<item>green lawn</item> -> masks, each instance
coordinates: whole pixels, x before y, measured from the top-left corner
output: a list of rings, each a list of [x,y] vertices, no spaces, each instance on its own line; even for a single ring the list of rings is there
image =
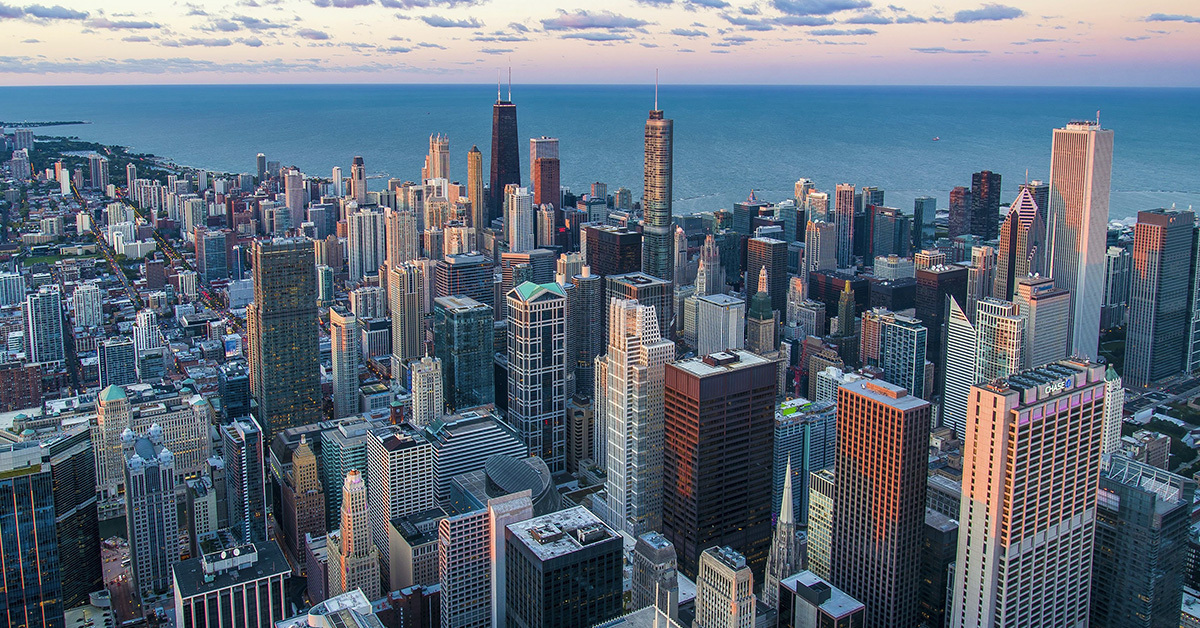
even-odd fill
[[[99,253],[94,254],[87,254],[78,256],[58,255],[40,256],[23,258],[22,263],[25,266],[31,266],[40,263],[46,263],[52,265],[58,261],[65,259],[90,259],[99,258]]]

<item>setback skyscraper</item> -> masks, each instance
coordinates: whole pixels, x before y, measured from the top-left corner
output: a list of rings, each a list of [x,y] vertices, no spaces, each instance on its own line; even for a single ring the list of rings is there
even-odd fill
[[[1132,256],[1132,274],[1129,296],[1128,321],[1125,360],[1122,378],[1128,387],[1146,387],[1180,373],[1187,365],[1193,264],[1187,262],[1192,258],[1195,218],[1193,211],[1160,210],[1138,212]]]
[[[674,281],[672,227],[673,120],[664,118],[663,111],[658,108],[656,87],[655,109],[651,111],[645,125],[644,140],[644,187],[642,208],[644,213],[642,271],[666,281]]]
[[[1045,228],[1042,219],[1045,208],[1038,207],[1030,188],[1023,188],[1011,205],[1006,221],[1001,228],[995,280],[992,296],[1006,300],[1012,300],[1019,280],[1041,270],[1041,259],[1044,254],[1043,240]]]
[[[502,99],[498,85],[496,102],[493,107],[491,157],[490,182],[491,208],[489,221],[500,216],[502,212],[506,186],[510,184],[521,184],[516,105],[511,102],[511,84],[509,90],[508,99]]]
[[[508,377],[507,386],[509,422],[520,432],[532,455],[540,456],[554,473],[565,470],[566,442],[565,410],[566,398],[566,295],[562,287],[555,283],[541,284],[526,282],[509,291],[507,296],[508,346]]]

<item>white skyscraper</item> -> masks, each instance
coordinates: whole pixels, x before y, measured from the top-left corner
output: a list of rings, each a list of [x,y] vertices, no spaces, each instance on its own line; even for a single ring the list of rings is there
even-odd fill
[[[378,211],[361,209],[349,215],[347,220],[348,226],[347,251],[349,262],[349,278],[351,282],[358,282],[368,275],[375,276],[387,256],[384,214]]]
[[[102,292],[96,284],[84,284],[76,288],[72,295],[71,299],[75,317],[75,325],[81,327],[93,327],[103,324],[103,315],[102,311],[103,301]]]
[[[329,312],[333,379],[333,402],[335,418],[343,418],[357,414],[359,386],[358,367],[360,351],[357,317],[340,306],[332,307]]]
[[[533,197],[527,188],[519,187],[506,197],[505,229],[507,234],[509,252],[518,253],[528,251],[536,248],[536,242],[535,213],[533,207]]]
[[[977,335],[975,327],[968,318],[962,306],[954,296],[948,299],[949,314],[946,325],[946,359],[941,417],[941,426],[953,428],[960,439],[964,434],[968,399],[971,387],[974,383]]]
[[[332,184],[332,192],[334,196],[339,198],[345,196],[345,191],[343,179],[343,173],[340,166],[336,166],[332,168],[331,176]]]
[[[564,289],[556,283],[539,284],[524,282],[507,293],[508,416],[511,425],[518,430],[533,455],[541,456],[553,473],[565,470],[566,440],[565,414],[566,410],[566,309],[567,299]]]
[[[423,180],[434,179],[450,179],[450,146],[449,137],[439,134],[429,136],[429,150],[422,173]]]
[[[1025,335],[1027,320],[1016,305],[1010,302],[990,297],[978,301],[975,319],[975,324],[977,335],[976,345],[975,382],[985,382],[1010,375],[1024,368]]]
[[[606,488],[609,525],[634,537],[661,527],[664,422],[663,389],[664,365],[675,358],[675,344],[661,337],[654,306],[639,305],[638,301],[613,298],[609,306],[609,337],[607,354],[596,359],[605,363],[597,368],[595,388],[604,391],[596,397],[604,400],[604,407],[597,407],[597,424],[606,431]]]
[[[368,524],[368,491],[360,472],[352,469],[348,472],[344,481],[341,514],[341,529],[328,534],[328,596],[333,597],[360,588],[368,599],[376,599],[380,594],[380,568],[378,551],[371,541],[371,530]]]
[[[1100,323],[1099,319],[1104,285],[1111,170],[1113,153],[1113,130],[1101,128],[1098,122],[1072,122],[1053,132],[1048,229],[1049,273],[1055,285],[1070,292],[1071,354],[1095,359],[1097,355]]]
[[[137,313],[134,329],[135,344],[139,352],[145,352],[162,346],[162,337],[157,314],[154,310],[146,308]]]
[[[695,625],[699,628],[753,628],[755,620],[756,597],[753,593],[753,575],[743,555],[728,547],[714,547],[704,550],[700,555],[696,584],[695,613]]]
[[[284,175],[285,189],[285,203],[290,215],[291,225],[298,226],[305,222],[306,192],[303,175],[298,168],[293,167],[286,170]]]
[[[696,301],[696,338],[697,354],[702,356],[721,351],[744,348],[745,338],[746,305],[742,299],[724,294],[699,296]]]
[[[428,510],[436,505],[432,445],[418,430],[407,425],[390,425],[369,430],[367,434],[367,474],[369,513],[371,536],[379,552],[382,575],[392,588],[390,577],[390,550],[388,529],[393,519]]]
[[[1027,626],[1084,627],[1088,625],[1093,549],[1104,403],[1104,365],[1066,360],[972,387],[964,447],[963,480],[956,568],[951,589],[956,591],[949,612],[953,628],[992,626]]]
[[[1112,453],[1120,449],[1121,433],[1125,395],[1121,376],[1117,373],[1110,363],[1105,374],[1105,394],[1101,452],[1102,456]]]
[[[49,363],[60,362],[65,359],[63,336],[61,294],[55,285],[41,287],[37,293],[30,294],[26,297],[25,308],[26,335],[29,350],[28,355],[29,361],[35,363]]]
[[[429,356],[425,356],[419,360],[412,362],[409,368],[411,380],[412,412],[412,424],[418,427],[425,427],[443,415],[445,407],[442,374],[443,365],[440,359]]]

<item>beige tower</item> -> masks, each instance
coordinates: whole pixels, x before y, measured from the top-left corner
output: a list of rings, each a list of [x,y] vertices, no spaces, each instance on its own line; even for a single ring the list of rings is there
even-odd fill
[[[756,598],[753,592],[753,575],[743,555],[728,547],[713,547],[703,551],[700,556],[696,588],[694,628],[752,628],[755,623]]]
[[[368,519],[367,492],[365,483],[359,471],[353,469],[347,473],[343,489],[343,499],[341,515],[341,529],[328,535],[329,575],[328,596],[332,597],[360,588],[368,599],[377,599],[381,593],[381,586],[378,552],[372,542]]]

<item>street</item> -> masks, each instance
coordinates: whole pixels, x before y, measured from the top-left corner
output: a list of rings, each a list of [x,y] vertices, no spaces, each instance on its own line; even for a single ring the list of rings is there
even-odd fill
[[[106,541],[102,551],[102,568],[106,586],[110,592],[113,610],[117,617],[117,624],[120,625],[127,621],[142,618],[142,611],[132,582],[131,567],[122,564],[129,556],[128,544],[123,540],[114,538]],[[117,541],[120,545],[112,548],[108,547],[110,541]]]

